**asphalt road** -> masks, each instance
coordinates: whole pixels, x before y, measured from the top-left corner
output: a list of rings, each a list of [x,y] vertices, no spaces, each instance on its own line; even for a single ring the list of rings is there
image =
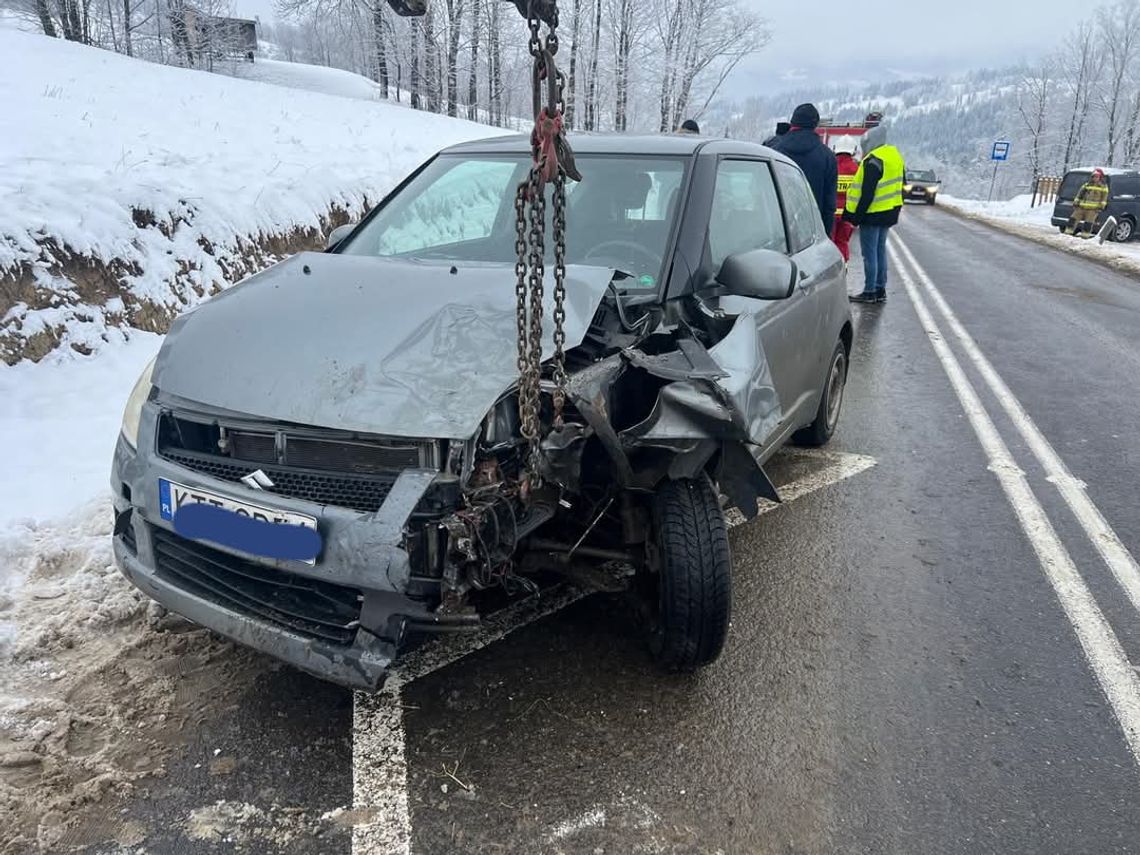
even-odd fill
[[[731,531],[735,564],[734,616],[726,655],[696,677],[657,674],[619,599],[592,595],[413,681],[385,700],[400,704],[395,713],[355,706],[352,695],[266,662],[234,678],[247,682],[172,743],[165,777],[141,782],[130,796],[82,808],[84,822],[59,845],[96,851],[365,853],[402,850],[404,833],[413,852],[758,853],[1140,853],[1140,732],[1126,732],[1139,719],[1140,614],[1125,592],[1131,556],[1139,556],[1140,282],[931,208],[908,206],[894,246],[896,262],[912,253],[905,283],[895,263],[887,305],[857,308],[857,341],[842,423],[830,457],[785,456],[775,468],[778,483],[807,485],[799,498]],[[998,394],[926,284],[935,287],[1009,392]],[[1094,543],[1083,495],[1107,530]],[[1033,427],[1056,454],[1044,464]],[[859,261],[853,258],[850,289],[858,290]],[[865,461],[833,477],[845,460]],[[1056,459],[1073,477],[1057,477]]]

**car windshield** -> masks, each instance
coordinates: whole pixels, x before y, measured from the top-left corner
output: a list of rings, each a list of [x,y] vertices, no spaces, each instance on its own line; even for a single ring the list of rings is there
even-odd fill
[[[517,185],[525,178],[531,159],[523,155],[440,155],[372,217],[339,251],[348,254],[430,260],[515,263],[516,217],[514,204]],[[567,262],[613,267],[633,276],[621,282],[623,287],[654,288],[661,276],[665,253],[679,206],[688,158],[678,157],[579,155],[576,159],[583,182],[567,182]],[[554,206],[548,186],[546,210],[548,230],[546,244],[547,262],[552,261],[552,241],[548,235]]]
[[[908,170],[905,178],[909,181],[934,182],[937,180],[934,172],[930,170]]]

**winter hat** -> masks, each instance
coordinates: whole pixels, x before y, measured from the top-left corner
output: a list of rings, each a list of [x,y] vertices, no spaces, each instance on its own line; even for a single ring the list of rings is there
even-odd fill
[[[881,124],[868,130],[864,135],[862,139],[862,148],[865,153],[869,153],[874,149],[886,144],[887,142],[887,129],[885,125]]]
[[[699,125],[694,119],[686,119],[681,126],[682,130],[697,134],[700,133]]]
[[[820,119],[820,114],[814,105],[809,103],[797,106],[792,114],[790,122],[792,126],[809,129],[814,129],[818,126]]]

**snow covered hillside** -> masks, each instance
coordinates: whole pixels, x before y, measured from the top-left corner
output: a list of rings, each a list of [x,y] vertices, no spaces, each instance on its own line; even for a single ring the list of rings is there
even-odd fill
[[[991,178],[990,148],[996,138],[1013,138],[1012,157],[997,176],[996,197],[1006,198],[1028,187],[1025,159],[1027,148],[1018,133],[1022,125],[1017,113],[1017,87],[1024,69],[1015,68],[980,70],[957,76],[916,78],[878,82],[854,81],[749,98],[744,104],[725,108],[720,119],[732,137],[763,139],[772,134],[777,120],[787,120],[797,103],[814,102],[824,116],[839,122],[860,121],[871,110],[881,110],[889,123],[892,141],[899,146],[911,167],[937,170],[947,191],[963,196],[985,195]]]
[[[379,85],[365,77],[348,71],[322,66],[258,58],[256,62],[251,63],[238,60],[223,62],[216,65],[214,71],[241,79],[287,87],[292,89],[373,101],[383,100]]]
[[[258,65],[255,74],[275,85],[147,63],[94,48],[0,28],[0,86],[6,107],[0,114],[0,282],[0,355],[9,364],[23,357],[37,359],[63,344],[86,354],[122,337],[130,327],[162,332],[174,315],[281,255],[318,241],[330,223],[360,214],[367,200],[375,201],[436,147],[501,131],[385,103],[361,103],[373,95],[367,80],[335,70],[277,62]]]

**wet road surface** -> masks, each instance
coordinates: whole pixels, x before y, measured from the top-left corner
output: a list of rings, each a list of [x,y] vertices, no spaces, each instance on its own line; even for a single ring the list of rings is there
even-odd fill
[[[590,595],[369,702],[267,662],[175,744],[164,777],[142,781],[131,795],[84,808],[85,822],[60,845],[109,852],[380,852],[949,853],[1140,852],[1140,733],[1126,730],[1140,666],[1140,614],[1126,593],[1130,560],[1139,554],[1140,282],[933,209],[909,206],[894,239],[889,303],[856,309],[856,345],[841,427],[827,455],[783,454],[773,468],[777,484],[803,487],[796,499],[732,530],[734,614],[727,650],[717,663],[693,677],[662,676],[655,669],[620,597]],[[1060,480],[1007,411],[1011,396],[1073,477]],[[996,394],[926,283],[934,287],[1009,391]],[[935,342],[947,346],[983,410],[969,415]],[[1116,541],[1093,540],[1071,501],[1084,494]],[[989,419],[1014,464],[998,467],[977,426]],[[1048,521],[1025,529],[1032,512],[1010,495],[1023,484]],[[1088,599],[1055,581],[1068,559]],[[1072,596],[1104,617],[1091,630]],[[855,257],[848,284],[858,291],[861,268]],[[1051,530],[1061,550],[1041,552]],[[922,320],[912,293],[928,308]]]

